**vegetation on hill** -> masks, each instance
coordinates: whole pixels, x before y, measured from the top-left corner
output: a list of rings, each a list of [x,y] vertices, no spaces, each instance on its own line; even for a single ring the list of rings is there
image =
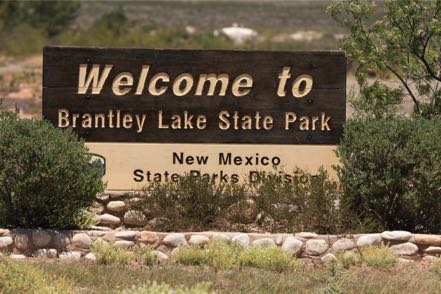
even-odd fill
[[[24,56],[41,52],[41,48],[46,45],[102,46],[121,47],[174,48],[207,48],[230,49],[234,48],[251,49],[285,49],[289,50],[302,49],[337,49],[341,41],[343,30],[339,29],[334,21],[325,12],[327,1],[316,1],[312,3],[290,3],[283,1],[233,1],[229,2],[199,1],[151,1],[147,2],[115,1],[106,3],[81,1],[21,1],[9,0],[0,2],[0,51],[9,56]],[[250,27],[258,32],[258,37],[239,45],[220,33],[221,28],[236,24]],[[321,18],[323,22],[316,24],[311,21],[312,17]]]
[[[40,29],[46,33],[48,37],[52,37],[60,33],[68,27],[76,19],[78,10],[80,7],[80,2],[76,1],[61,1],[57,0],[53,1],[44,1],[40,0],[32,1],[21,1],[8,0],[0,2],[0,31],[7,32],[13,31],[15,27],[22,25],[28,25],[34,28]]]

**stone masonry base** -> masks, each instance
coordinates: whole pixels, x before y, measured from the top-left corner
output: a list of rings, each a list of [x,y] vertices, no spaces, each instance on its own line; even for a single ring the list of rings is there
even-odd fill
[[[305,232],[293,234],[269,234],[226,232],[204,232],[170,233],[130,230],[98,230],[76,231],[40,230],[17,229],[11,230],[0,228],[0,253],[17,259],[31,257],[68,259],[75,260],[83,259],[94,260],[95,256],[91,251],[91,244],[96,241],[109,243],[126,248],[143,244],[152,246],[159,261],[168,260],[173,254],[173,250],[179,246],[198,245],[202,246],[214,238],[222,239],[228,242],[235,242],[244,247],[257,246],[278,246],[290,252],[298,258],[307,258],[324,262],[335,258],[334,254],[339,251],[353,251],[366,246],[388,246],[399,254],[403,259],[422,260],[431,261],[441,254],[441,235],[415,234],[403,231],[386,231],[381,233],[354,235],[318,235],[314,233]]]

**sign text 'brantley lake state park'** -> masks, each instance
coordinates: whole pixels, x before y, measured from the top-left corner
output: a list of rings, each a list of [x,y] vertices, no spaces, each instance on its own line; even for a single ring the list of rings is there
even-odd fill
[[[316,167],[312,157],[322,158],[317,152],[325,152],[340,139],[345,118],[346,60],[343,52],[329,51],[301,52],[199,50],[119,49],[60,47],[46,47],[44,51],[43,82],[43,116],[58,128],[71,128],[85,139],[90,151],[105,160],[107,181],[116,189],[133,189],[135,184],[145,184],[155,181],[175,181],[180,174],[187,173],[218,178],[222,182],[236,182],[244,175],[251,181],[257,170],[273,168]]]

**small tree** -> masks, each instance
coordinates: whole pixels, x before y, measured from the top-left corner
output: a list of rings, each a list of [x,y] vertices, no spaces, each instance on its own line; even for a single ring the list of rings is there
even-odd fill
[[[383,5],[376,6],[374,1],[364,0],[354,0],[350,1],[334,0],[328,10],[332,17],[349,30],[350,34],[344,43],[344,49],[349,59],[357,64],[356,77],[360,87],[360,94],[358,98],[353,104],[355,109],[368,116],[377,117],[383,117],[393,114],[397,105],[402,102],[404,97],[409,96],[413,101],[415,112],[427,118],[441,114],[441,1],[413,0],[386,0]],[[389,74],[395,77],[401,84],[399,88],[388,86],[382,78],[372,83],[368,82],[368,76],[373,73]]]
[[[103,185],[97,168],[90,164],[86,149],[83,142],[78,140],[76,136],[69,130],[62,131],[53,127],[46,121],[26,120],[18,119],[15,115],[5,112],[0,112],[0,225],[32,228],[36,227],[53,228],[65,228],[74,227],[83,210],[91,205],[97,193],[103,191]]]

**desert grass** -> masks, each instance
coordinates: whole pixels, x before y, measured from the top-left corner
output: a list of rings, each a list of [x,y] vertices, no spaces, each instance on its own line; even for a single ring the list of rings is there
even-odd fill
[[[93,249],[97,257],[97,261],[66,262],[61,260],[45,260],[37,259],[18,261],[5,257],[0,258],[0,293],[128,293],[132,294],[143,293],[361,293],[441,293],[441,258],[432,263],[422,262],[399,263],[397,254],[385,247],[367,247],[359,251],[342,253],[337,253],[337,261],[324,264],[297,258],[277,247],[252,247],[245,249],[238,245],[216,240],[202,246],[187,246],[179,248],[168,262],[157,263],[150,247],[137,247],[125,249],[102,243],[93,243]]]
[[[102,241],[100,242],[94,242],[92,245],[92,251],[96,257],[97,263],[104,265],[127,265],[133,263],[150,266],[156,263],[156,258],[153,253],[153,249],[148,246],[136,246],[132,248],[128,249],[110,244],[108,244]]]
[[[397,262],[399,255],[388,247],[380,246],[382,247],[367,246],[369,247],[364,248],[360,251],[361,259],[368,265],[380,269],[387,269],[393,266]]]
[[[227,293],[398,293],[439,293],[441,289],[441,276],[431,265],[422,263],[406,264],[397,264],[386,270],[381,270],[367,265],[355,266],[346,269],[342,267],[316,266],[308,265],[296,271],[284,271],[280,272],[250,267],[235,267],[223,269],[207,266],[186,266],[174,263],[151,266],[104,265],[93,263],[69,263],[40,261],[29,264],[21,262],[15,262],[21,266],[26,266],[27,271],[31,270],[37,272],[39,276],[52,278],[45,284],[36,284],[42,287],[52,284],[73,285],[77,289],[81,289],[81,293],[117,293],[148,288],[154,281],[158,285],[164,285],[173,289],[191,288],[209,284],[210,288],[204,288],[206,292]],[[20,293],[48,293],[43,291],[37,291],[34,287],[31,291],[20,291]],[[167,292],[150,292],[146,290],[140,293],[169,293]],[[15,293],[5,291],[3,287],[0,293]]]

